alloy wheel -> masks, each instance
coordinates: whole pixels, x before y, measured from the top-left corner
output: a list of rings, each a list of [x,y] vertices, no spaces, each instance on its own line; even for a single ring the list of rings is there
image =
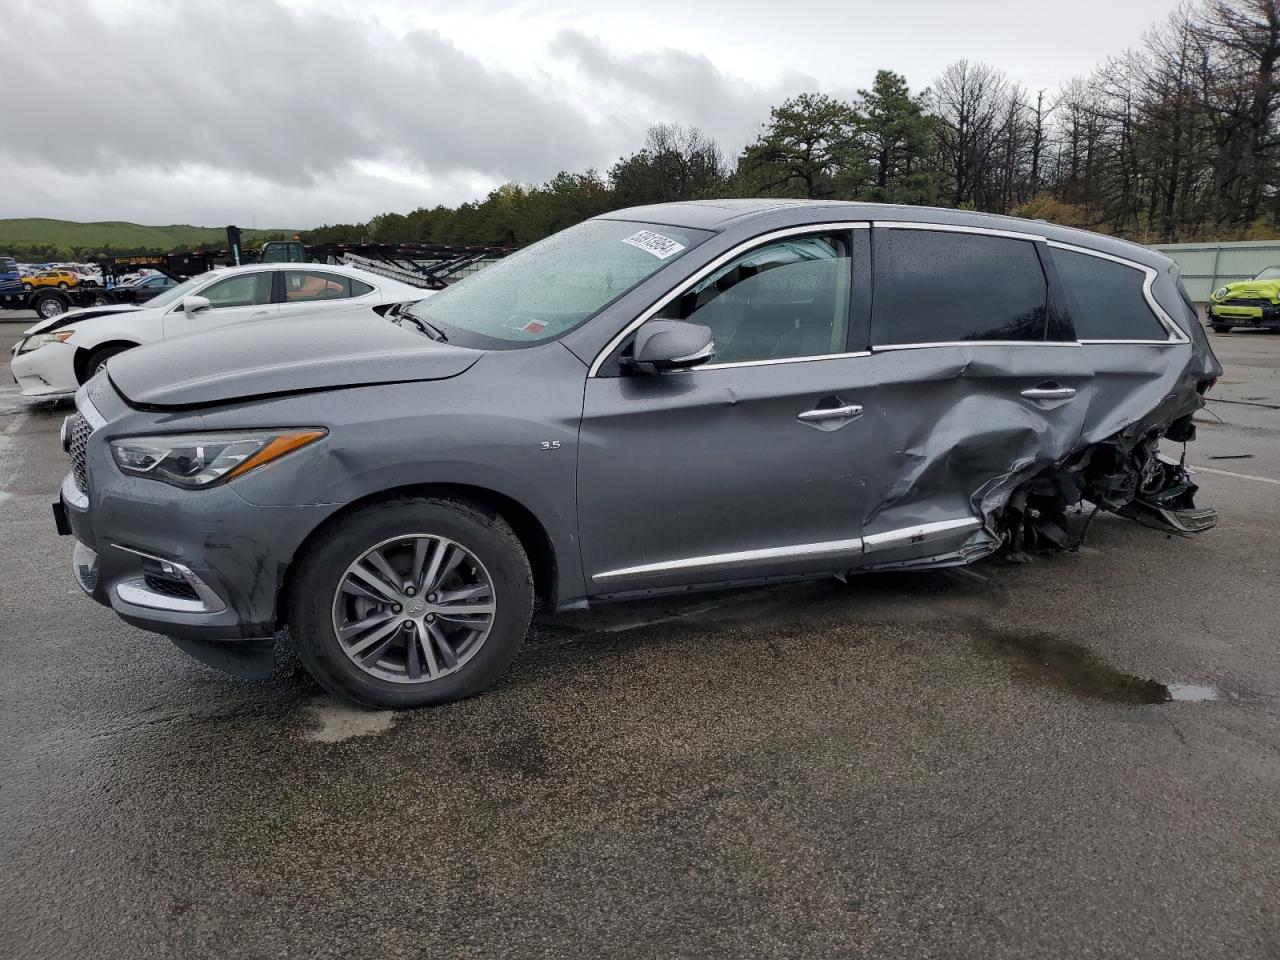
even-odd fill
[[[381,542],[363,553],[341,576],[333,599],[333,626],[341,649],[360,670],[381,679],[399,683],[425,684],[458,671],[476,655],[489,635],[496,615],[496,597],[491,576],[476,556],[460,544],[443,537],[429,534],[411,534]]]

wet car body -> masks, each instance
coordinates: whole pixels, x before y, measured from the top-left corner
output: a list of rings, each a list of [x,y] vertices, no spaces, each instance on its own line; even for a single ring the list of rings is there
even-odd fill
[[[306,337],[278,322],[279,354],[265,365],[258,346],[233,329],[161,343],[116,358],[81,390],[67,440],[75,463],[56,508],[78,542],[75,565],[80,586],[129,622],[167,635],[206,661],[253,676],[270,670],[270,647],[310,544],[349,512],[409,494],[464,498],[502,517],[522,542],[541,601],[559,609],[630,596],[890,568],[925,568],[969,563],[1003,549],[1015,560],[1031,548],[1067,546],[1065,510],[1082,499],[1164,529],[1190,534],[1213,526],[1214,514],[1194,505],[1195,486],[1179,463],[1158,453],[1159,442],[1193,439],[1191,418],[1220,370],[1170,260],[1144,247],[1047,224],[953,211],[865,204],[729,200],[635,208],[596,219],[685,237],[682,253],[562,335],[515,349],[482,349],[435,341],[408,327],[373,318],[362,326],[309,319]],[[821,353],[734,360],[731,353],[671,373],[639,372],[631,358],[641,329],[688,299],[697,324],[700,282],[731,283],[721,272],[763,250],[815,237],[838,237],[847,301],[821,335],[835,335]],[[324,439],[214,489],[186,491],[118,470],[109,447],[112,439],[267,426],[320,429]],[[984,247],[998,264],[1020,257],[1023,290],[1043,289],[1043,301],[977,339],[898,337],[929,304],[930,271],[976,296],[1000,292],[1000,277],[968,277],[965,256]],[[1060,281],[1084,259],[1117,268],[1146,336],[1079,336],[1109,331],[1106,316],[1086,323],[1079,297]],[[778,354],[809,337],[810,296],[773,344]]]

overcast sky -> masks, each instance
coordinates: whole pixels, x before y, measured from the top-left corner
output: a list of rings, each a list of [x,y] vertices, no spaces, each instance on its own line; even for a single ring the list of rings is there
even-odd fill
[[[303,227],[476,198],[507,179],[539,183],[561,170],[606,169],[617,157],[638,147],[649,124],[663,120],[695,124],[716,137],[731,156],[753,137],[771,105],[805,90],[849,96],[883,67],[899,71],[919,90],[955,59],[986,60],[1029,89],[1049,88],[1138,42],[1145,29],[1171,12],[1175,0],[1074,0],[1066,7],[1025,0],[634,0],[560,0],[544,3],[525,0],[218,0],[0,0],[0,86],[7,108],[0,140],[0,217],[47,216],[65,219]]]

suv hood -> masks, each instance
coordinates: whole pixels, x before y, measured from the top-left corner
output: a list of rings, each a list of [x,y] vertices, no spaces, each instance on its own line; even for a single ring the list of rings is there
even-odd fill
[[[107,376],[130,404],[147,407],[189,407],[354,386],[444,379],[459,375],[471,367],[484,352],[438,343],[415,331],[398,326],[371,313],[367,317],[301,318],[239,325],[162,341],[117,355],[108,363]]]
[[[24,334],[29,335],[61,328],[77,322],[111,314],[132,313],[148,308],[131,304],[116,304],[87,308],[73,309],[40,322],[25,330]]]

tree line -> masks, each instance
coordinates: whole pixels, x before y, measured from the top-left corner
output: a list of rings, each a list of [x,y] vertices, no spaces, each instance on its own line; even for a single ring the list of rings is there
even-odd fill
[[[367,223],[325,226],[302,234],[305,241],[396,241],[523,245],[599,213],[632,205],[712,197],[791,197],[935,205],[1033,217],[1107,232],[1147,242],[1280,237],[1280,11],[1275,0],[1203,0],[1184,4],[1144,35],[1139,45],[1053,90],[1029,91],[992,66],[962,59],[946,67],[929,87],[914,92],[902,75],[883,69],[851,101],[810,92],[773,107],[754,140],[732,159],[701,130],[669,123],[652,126],[642,147],[605,171],[562,172],[543,185],[503,184],[481,201],[378,215]]]
[[[1028,90],[991,65],[964,60],[949,64],[927,88],[912,91],[905,77],[885,69],[851,99],[804,93],[772,108],[753,141],[732,158],[701,130],[676,124],[653,125],[640,148],[603,171],[562,172],[541,185],[505,183],[477,202],[381,214],[366,223],[328,225],[299,234],[305,242],[421,242],[522,246],[592,216],[632,205],[714,197],[792,197],[934,205],[1025,216],[1094,229],[1146,242],[1280,238],[1280,11],[1276,0],[1198,0],[1184,3],[1142,37],[1139,45],[1052,90]],[[33,248],[12,253],[38,259],[106,251]]]

